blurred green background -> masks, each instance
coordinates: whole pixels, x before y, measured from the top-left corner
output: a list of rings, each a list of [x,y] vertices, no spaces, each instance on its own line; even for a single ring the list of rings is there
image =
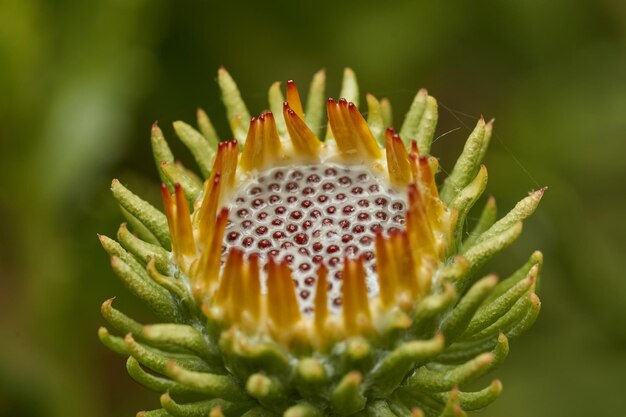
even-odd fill
[[[494,139],[486,161],[491,175],[488,193],[495,195],[502,213],[529,191],[547,184],[550,188],[536,214],[526,223],[524,237],[488,267],[505,275],[524,261],[535,247],[544,252],[546,261],[540,293],[544,308],[536,325],[526,336],[513,342],[509,360],[494,375],[504,380],[504,395],[481,416],[623,416],[626,403],[626,277],[624,273],[626,190],[626,4],[622,0],[548,1],[531,0],[455,2],[398,1],[380,2],[258,2],[230,1],[218,6],[205,1],[107,0],[0,0],[0,8],[0,320],[0,416],[125,416],[158,405],[158,396],[133,383],[125,374],[124,361],[98,344],[97,335],[100,302],[117,294],[116,306],[143,320],[151,320],[113,276],[95,233],[113,235],[122,219],[109,193],[110,178],[119,177],[148,198],[156,196],[158,178],[149,151],[149,127],[157,119],[170,138],[172,120],[193,121],[197,105],[207,109],[224,137],[228,135],[214,75],[221,64],[235,77],[253,114],[264,110],[267,88],[275,80],[295,79],[303,88],[317,69],[327,68],[330,95],[337,95],[343,66],[355,68],[363,91],[392,99],[397,124],[420,86],[440,100],[440,125],[434,151],[448,170],[478,116],[497,117]],[[176,143],[177,156],[189,164],[189,155]]]

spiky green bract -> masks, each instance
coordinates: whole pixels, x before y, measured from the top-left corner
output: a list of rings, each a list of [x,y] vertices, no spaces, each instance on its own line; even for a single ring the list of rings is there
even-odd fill
[[[482,265],[517,238],[524,220],[536,209],[545,189],[531,193],[498,221],[494,198],[489,198],[470,234],[463,233],[468,214],[485,189],[488,174],[482,163],[493,125],[480,119],[441,191],[441,199],[459,215],[447,249],[449,256],[434,270],[430,292],[414,302],[409,312],[390,315],[389,322],[398,321],[383,334],[349,337],[322,348],[289,348],[266,335],[251,334],[235,327],[228,328],[204,316],[189,281],[170,251],[171,239],[166,216],[115,180],[111,188],[130,225],[121,225],[116,240],[100,235],[101,243],[111,257],[112,267],[125,285],[153,310],[159,322],[145,326],[114,308],[112,298],[102,305],[102,316],[121,336],[112,335],[104,326],[98,330],[99,339],[110,349],[126,357],[126,367],[132,379],[160,394],[161,409],[137,413],[141,416],[310,417],[337,416],[374,417],[432,417],[465,416],[467,411],[484,408],[498,397],[503,389],[499,380],[489,381],[483,389],[467,391],[465,386],[501,364],[509,352],[509,341],[531,327],[539,313],[540,303],[535,291],[543,259],[540,252],[533,253],[528,262],[503,281],[492,274],[480,279],[476,275]],[[202,181],[194,174],[177,164],[160,129],[154,124],[152,131],[153,152],[162,180],[169,188],[179,182],[192,206],[202,196]],[[421,155],[428,155],[437,119],[437,101],[420,89],[399,131],[405,141],[415,140]],[[182,122],[175,122],[176,133],[196,158],[203,178],[209,178],[213,156],[219,140],[208,115],[198,109],[198,130]],[[246,136],[249,112],[234,81],[224,69],[219,70],[218,81],[233,133],[243,144]],[[322,137],[325,72],[315,74],[306,107],[306,121],[315,134]],[[390,102],[367,95],[368,123],[374,137],[384,144],[384,130],[392,124]],[[281,110],[284,98],[277,83],[269,91],[270,108],[275,111],[278,134],[287,134]],[[358,104],[359,90],[353,71],[345,70],[341,95]]]

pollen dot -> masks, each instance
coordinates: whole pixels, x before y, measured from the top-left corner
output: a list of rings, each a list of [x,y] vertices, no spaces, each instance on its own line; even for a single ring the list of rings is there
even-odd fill
[[[332,191],[336,188],[335,187],[332,183],[324,183],[322,187],[323,190],[326,191]]]
[[[347,176],[343,176],[339,178],[339,182],[340,184],[345,186],[350,185],[352,184],[352,180]]]

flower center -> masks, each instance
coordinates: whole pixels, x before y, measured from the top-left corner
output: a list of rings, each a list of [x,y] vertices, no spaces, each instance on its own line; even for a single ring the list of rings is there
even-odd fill
[[[265,171],[234,195],[229,205],[231,215],[225,234],[225,251],[235,247],[249,255],[255,253],[263,260],[273,257],[277,260],[285,260],[292,269],[301,310],[305,314],[312,314],[317,265],[324,263],[328,269],[328,292],[330,310],[336,313],[340,311],[343,262],[344,257],[362,257],[367,275],[366,282],[370,298],[378,294],[374,248],[375,234],[404,228],[406,208],[406,196],[391,188],[385,179],[363,166],[327,164],[275,168]],[[262,283],[266,273],[262,270]]]

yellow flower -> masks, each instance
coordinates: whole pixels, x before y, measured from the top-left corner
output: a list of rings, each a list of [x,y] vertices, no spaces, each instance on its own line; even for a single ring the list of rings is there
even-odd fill
[[[486,188],[487,170],[481,163],[492,133],[492,123],[479,120],[452,172],[439,188],[435,180],[439,161],[429,154],[437,120],[437,101],[424,90],[418,92],[398,134],[391,127],[391,105],[368,94],[368,120],[358,111],[358,88],[352,70],[345,70],[341,99],[324,101],[324,72],[315,74],[305,111],[295,82],[288,81],[284,100],[278,82],[270,88],[270,110],[251,118],[236,86],[224,68],[217,74],[235,140],[220,142],[206,113],[198,110],[199,131],[182,122],[173,123],[177,134],[192,152],[200,168],[203,180],[176,163],[158,125],[152,127],[152,144],[163,182],[164,215],[114,180],[112,188],[137,236],[123,226],[117,236],[121,245],[101,235],[101,241],[112,257],[112,266],[133,292],[146,301],[165,324],[141,326],[105,303],[102,314],[127,337],[123,343],[101,328],[100,338],[113,349],[130,356],[129,373],[144,384],[159,389],[138,363],[171,378],[177,387],[205,394],[226,403],[190,404],[200,410],[237,409],[288,415],[352,415],[398,409],[417,415],[459,415],[461,406],[480,409],[500,393],[499,381],[478,393],[461,393],[454,387],[475,378],[502,361],[508,351],[508,339],[529,327],[537,316],[540,304],[534,292],[542,257],[536,252],[525,266],[500,284],[494,275],[476,281],[475,272],[494,254],[509,244],[521,233],[521,221],[534,211],[545,189],[532,193],[497,222],[494,200],[490,198],[470,235],[463,234],[468,212]],[[167,393],[162,398],[165,415],[186,415]],[[189,364],[172,345],[194,353],[203,366]],[[322,135],[324,106],[328,117],[324,141]]]

